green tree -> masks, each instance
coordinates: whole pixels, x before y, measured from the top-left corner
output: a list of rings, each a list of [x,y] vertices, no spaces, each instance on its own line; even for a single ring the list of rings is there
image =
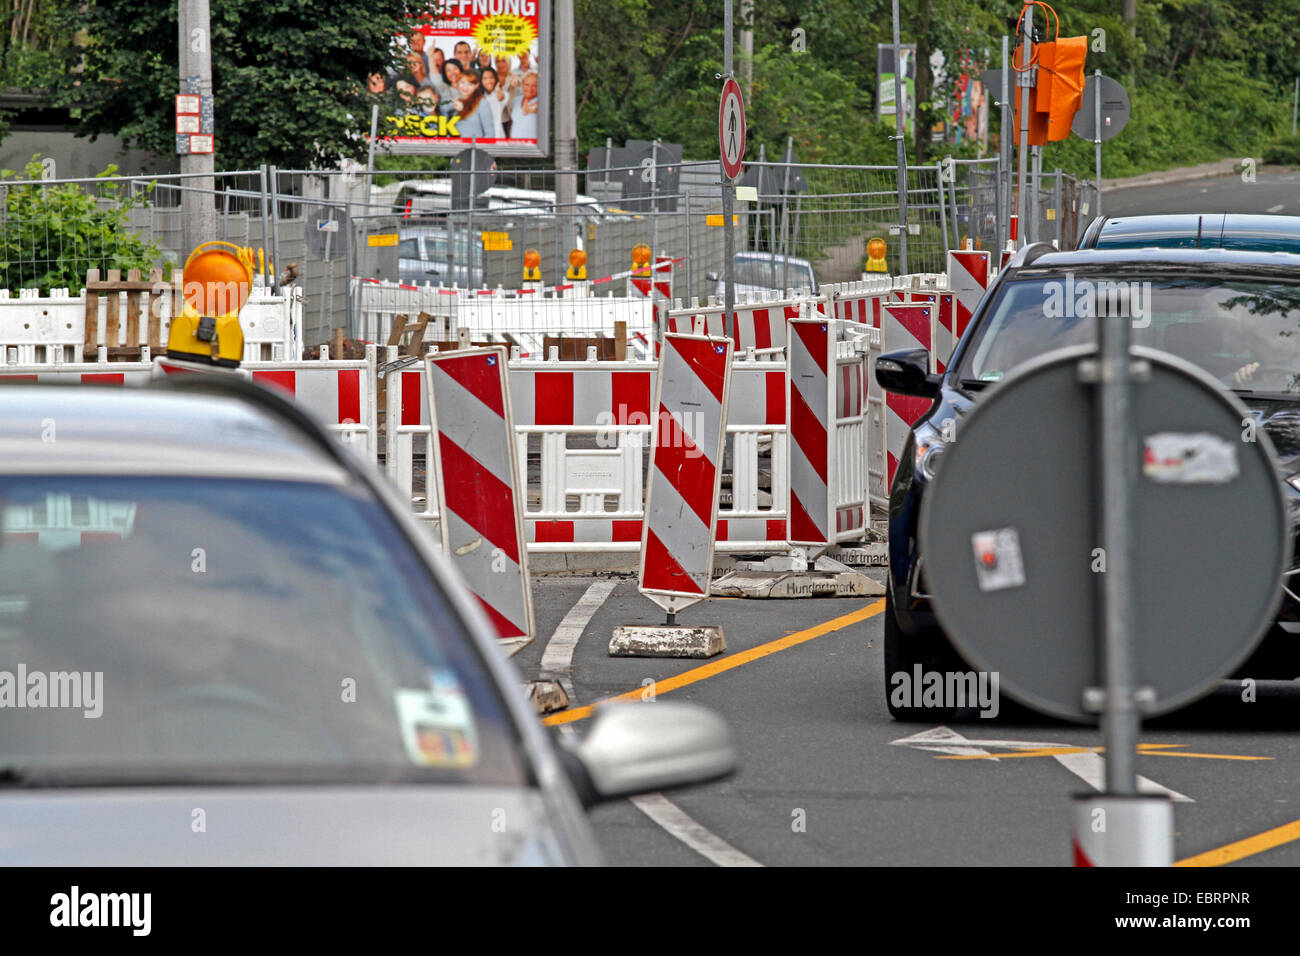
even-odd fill
[[[149,203],[148,188],[137,193],[126,192],[119,183],[106,182],[89,191],[74,183],[47,185],[40,183],[42,167],[38,156],[19,174],[10,170],[0,171],[0,288],[36,288],[47,294],[51,288],[68,288],[74,296],[83,290],[87,269],[139,269],[145,274],[160,263],[162,256],[157,244],[141,238],[129,228],[129,210]],[[100,176],[113,177],[117,167],[110,164]],[[16,179],[25,185],[8,185]]]
[[[364,88],[365,76],[392,63],[392,38],[403,28],[406,6],[404,0],[357,0],[341,5],[325,0],[211,0],[211,41],[218,167],[247,169],[266,162],[289,168],[332,168],[340,157],[363,158],[367,149],[361,131],[369,116],[370,99]],[[132,146],[169,154],[175,149],[173,96],[178,90],[177,6],[175,0],[87,0],[74,17],[86,30],[85,73],[69,77],[63,89],[68,102],[80,105],[82,130],[92,135],[118,134]]]

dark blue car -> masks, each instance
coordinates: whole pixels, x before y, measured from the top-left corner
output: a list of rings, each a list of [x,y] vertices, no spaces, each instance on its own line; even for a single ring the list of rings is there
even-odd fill
[[[1026,360],[1065,346],[1094,344],[1097,322],[1074,302],[1089,289],[1103,301],[1133,310],[1133,344],[1162,349],[1200,366],[1237,394],[1255,416],[1277,453],[1294,529],[1300,524],[1300,254],[1204,248],[1092,249],[1066,253],[1040,243],[1020,250],[984,295],[944,374],[930,374],[925,350],[903,350],[884,354],[876,361],[876,381],[888,391],[933,399],[932,408],[912,427],[889,494],[889,570],[884,628],[886,695],[891,714],[898,719],[932,719],[946,717],[934,708],[903,706],[889,699],[889,675],[899,672],[968,670],[937,623],[927,590],[925,555],[919,551],[918,519],[927,486],[942,466],[945,445],[960,431],[959,421],[985,390]],[[1283,583],[1286,589],[1275,627],[1248,668],[1254,677],[1293,677],[1300,673],[1300,587],[1299,568],[1293,562]]]

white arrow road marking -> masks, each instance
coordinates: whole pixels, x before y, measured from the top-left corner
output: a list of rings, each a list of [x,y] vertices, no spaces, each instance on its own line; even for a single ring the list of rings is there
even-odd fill
[[[987,747],[1015,750],[1026,750],[1072,748],[1079,745],[1056,742],[1003,740],[999,739],[969,739],[945,726],[891,741],[891,745],[905,746],[932,752],[963,756],[980,756],[992,753]],[[1050,755],[1061,765],[1100,792],[1104,787],[1104,758],[1100,753],[1084,751]],[[1139,793],[1164,794],[1176,802],[1196,802],[1191,798],[1140,775],[1137,778]]]
[[[593,583],[565,616],[546,645],[540,664],[541,676],[557,679],[568,695],[571,706],[576,704],[576,696],[571,681],[572,658],[578,642],[590,620],[619,584],[618,579],[603,579]]]
[[[655,793],[630,798],[631,802],[642,812],[671,835],[718,866],[735,867],[759,867],[763,865],[706,829],[661,794]]]

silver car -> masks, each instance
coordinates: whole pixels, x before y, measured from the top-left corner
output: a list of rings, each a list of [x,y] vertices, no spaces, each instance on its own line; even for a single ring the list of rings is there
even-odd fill
[[[812,264],[805,259],[763,252],[746,251],[736,253],[733,259],[737,299],[743,299],[746,295],[805,289],[815,295],[818,291],[818,284]],[[706,277],[715,284],[714,294],[719,302],[723,301],[726,291],[726,275],[710,272]]]
[[[726,726],[706,710],[660,702],[601,708],[585,738],[552,739],[524,699],[517,672],[496,647],[482,612],[379,473],[284,399],[250,384],[204,380],[138,389],[5,385],[0,395],[0,865],[423,864],[590,864],[601,860],[583,811],[593,801],[725,776],[735,764]]]

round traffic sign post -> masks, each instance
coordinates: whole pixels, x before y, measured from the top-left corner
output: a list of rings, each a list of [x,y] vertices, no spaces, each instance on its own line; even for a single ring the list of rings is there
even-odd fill
[[[735,191],[735,180],[741,175],[746,143],[746,125],[742,92],[734,77],[728,74],[723,85],[719,110],[719,135],[724,246],[724,304],[723,323],[724,335],[731,336],[734,319],[735,295],[734,268],[735,252],[732,225]]]
[[[1272,621],[1289,553],[1289,519],[1270,442],[1238,399],[1200,369],[1167,353],[1128,346],[1126,318],[1103,324],[1100,350],[1087,346],[1059,350],[1026,364],[989,392],[959,424],[922,506],[920,532],[926,579],[937,616],[955,646],[975,668],[995,674],[1008,695],[1037,710],[1066,719],[1089,720],[1103,712],[1106,791],[1076,797],[1071,840],[1075,865],[1169,865],[1173,859],[1173,809],[1168,797],[1139,793],[1135,762],[1141,715],[1168,712],[1203,696],[1247,659]]]

